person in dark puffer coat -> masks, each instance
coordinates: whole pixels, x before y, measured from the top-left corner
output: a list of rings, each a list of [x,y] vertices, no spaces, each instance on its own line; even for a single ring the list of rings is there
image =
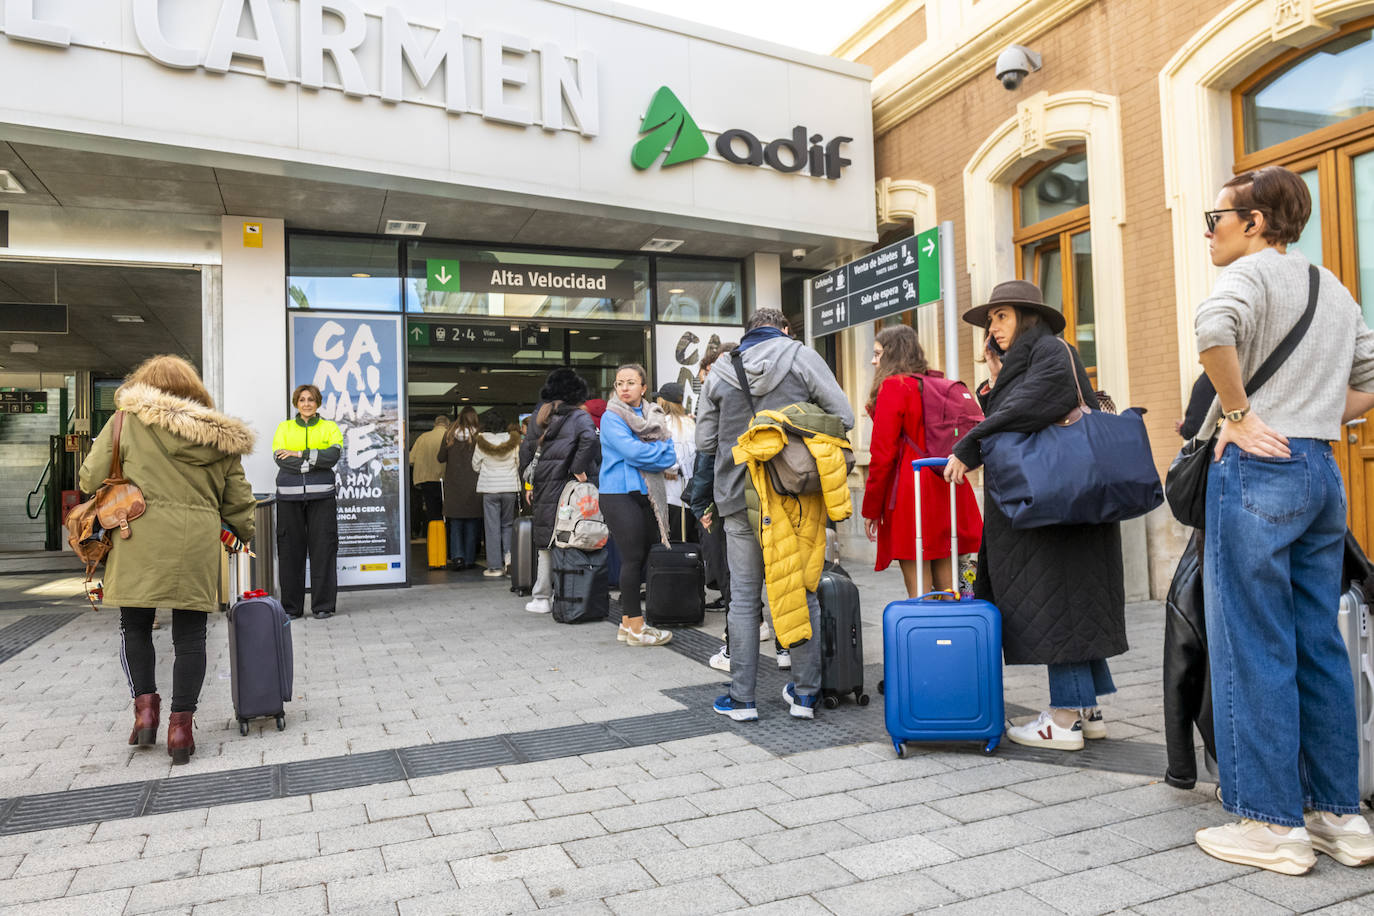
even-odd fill
[[[991,498],[987,500],[974,596],[996,604],[1003,616],[1003,651],[1005,664],[1047,664],[1051,708],[1029,724],[1008,728],[1007,736],[1015,743],[1066,750],[1082,749],[1084,737],[1101,738],[1107,732],[1096,699],[1116,691],[1105,659],[1127,652],[1120,525],[1056,525],[1017,531]],[[999,431],[1034,433],[1061,419],[1079,403],[1079,389],[1091,396],[1093,389],[1077,353],[1056,336],[1066,325],[1062,314],[1044,304],[1039,288],[1025,280],[998,284],[988,303],[964,314],[964,321],[989,330],[988,364],[994,378],[977,393],[987,418],[956,445],[945,478],[959,482],[966,471],[982,465],[982,439]]]
[[[540,452],[529,497],[534,509],[533,542],[538,552],[538,573],[526,610],[536,613],[549,613],[552,609],[552,572],[549,545],[552,538],[558,501],[565,484],[572,479],[597,481],[600,470],[600,443],[594,419],[584,408],[588,393],[587,383],[569,367],[560,367],[550,373],[540,394],[540,402],[531,416],[520,449],[520,467],[522,479],[537,450]]]

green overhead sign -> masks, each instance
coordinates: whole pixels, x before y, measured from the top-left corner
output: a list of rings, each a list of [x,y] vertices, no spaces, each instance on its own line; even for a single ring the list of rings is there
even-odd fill
[[[459,260],[439,259],[426,259],[426,287],[429,291],[454,292],[460,290],[460,264]]]
[[[916,256],[918,269],[917,282],[919,303],[924,304],[941,298],[939,234],[939,227],[934,227],[916,235],[917,252]]]

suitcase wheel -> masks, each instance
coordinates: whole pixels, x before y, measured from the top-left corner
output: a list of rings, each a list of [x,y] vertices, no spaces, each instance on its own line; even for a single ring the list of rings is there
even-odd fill
[[[879,695],[885,695],[885,681],[881,678],[877,686],[877,691]]]
[[[862,692],[862,688],[855,689],[855,696],[857,704],[862,707],[869,705],[870,699],[869,695]]]
[[[833,694],[828,693],[824,695],[823,700],[824,708],[832,710],[838,708],[840,701],[838,696]]]
[[[278,714],[275,718],[276,726],[278,731],[283,731],[285,728],[285,721],[284,714]]]
[[[894,739],[893,742],[897,757],[900,759],[905,758],[906,752],[905,744],[901,741]]]
[[[1000,743],[1001,735],[999,735],[992,738],[985,747],[983,752],[986,754],[992,754],[996,749]]]
[[[239,732],[241,736],[247,736],[249,732],[249,726],[247,720],[239,720]]]

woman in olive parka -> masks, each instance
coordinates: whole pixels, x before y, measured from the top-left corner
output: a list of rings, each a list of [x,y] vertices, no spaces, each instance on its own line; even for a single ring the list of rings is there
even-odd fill
[[[135,702],[135,722],[129,745],[155,745],[160,713],[151,630],[155,608],[171,608],[175,657],[167,750],[175,763],[186,763],[195,750],[191,724],[206,670],[205,641],[207,614],[218,609],[222,524],[246,541],[253,540],[255,499],[243,471],[241,457],[252,451],[255,435],[243,422],[214,411],[211,397],[192,366],[177,356],[154,356],[138,367],[115,394],[115,405],[124,415],[120,446],[124,475],[141,489],[146,506],[144,514],[131,522],[127,540],[115,533],[104,573],[105,602],[120,607],[121,657]],[[80,488],[89,494],[99,488],[111,467],[113,421],[102,430],[80,470]]]

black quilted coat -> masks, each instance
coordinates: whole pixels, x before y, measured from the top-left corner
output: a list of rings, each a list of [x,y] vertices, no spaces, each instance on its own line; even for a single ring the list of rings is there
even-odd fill
[[[552,538],[557,506],[564,485],[578,473],[584,473],[589,481],[597,483],[601,459],[599,438],[593,419],[580,405],[575,407],[560,402],[549,419],[547,435],[538,420],[542,402],[530,417],[526,433],[520,447],[520,466],[522,477],[536,450],[542,435],[543,443],[533,482],[534,511],[533,520],[533,543],[536,548],[547,547]]]
[[[1003,653],[1006,664],[1041,664],[1079,662],[1111,657],[1127,651],[1120,528],[1117,524],[1051,526],[1017,531],[992,501],[986,500],[975,595],[996,605],[1003,615]],[[987,417],[954,448],[954,454],[971,469],[982,465],[982,439],[994,433],[1006,431],[1033,433],[1053,424],[1078,403],[1074,372],[1085,395],[1091,398],[1093,389],[1075,350],[1072,363],[1062,342],[1041,325],[1022,332],[1007,352],[995,387],[978,395]]]

